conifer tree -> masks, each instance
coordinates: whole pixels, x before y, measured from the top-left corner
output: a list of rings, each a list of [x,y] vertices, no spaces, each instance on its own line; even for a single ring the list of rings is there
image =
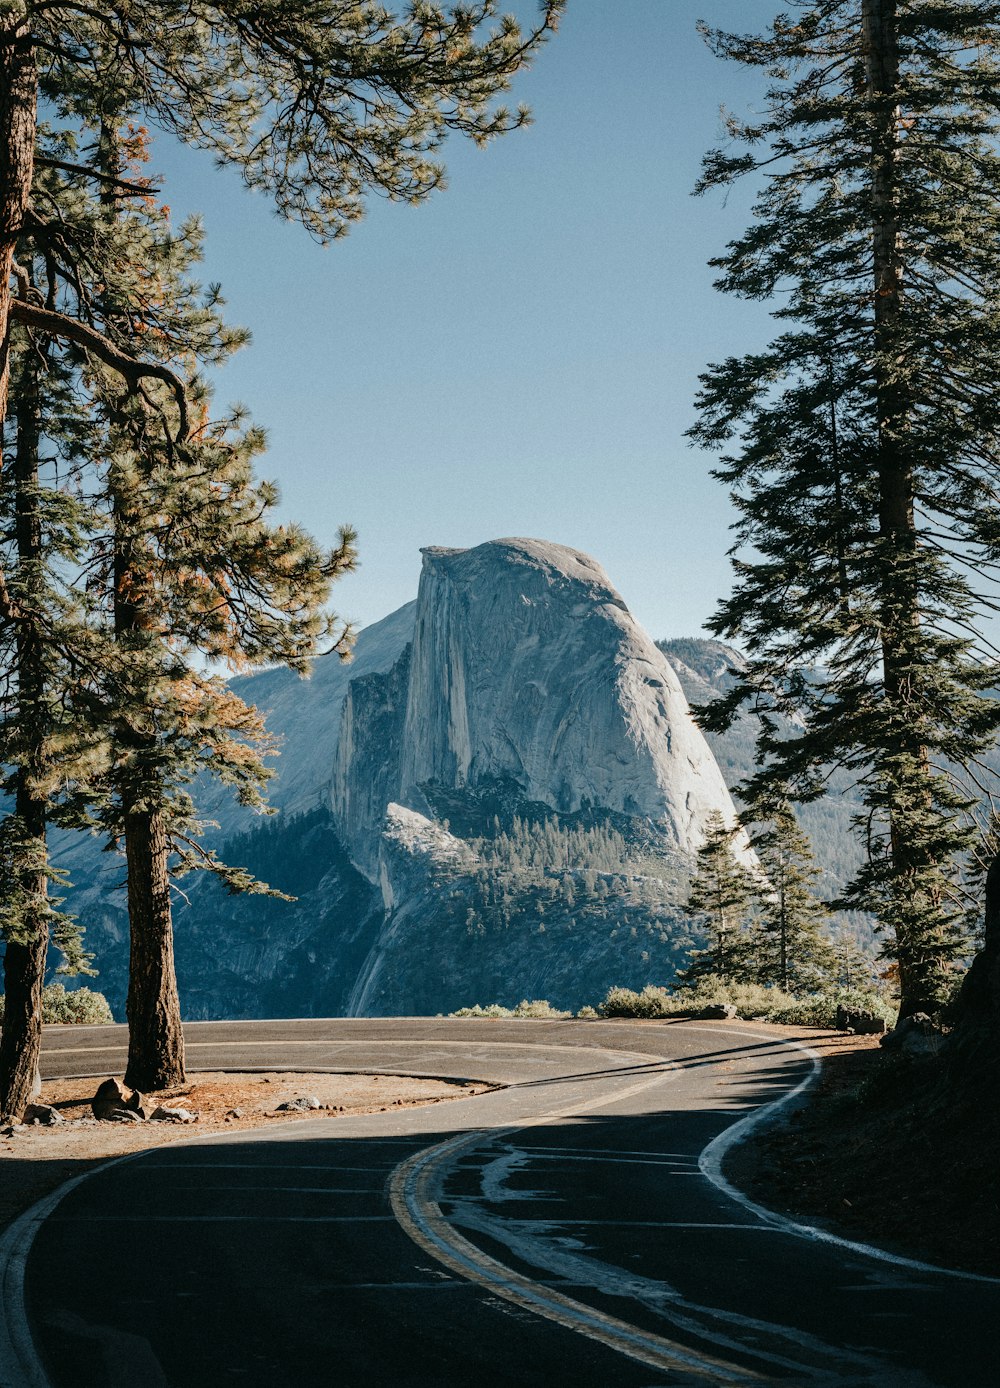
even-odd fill
[[[733,850],[733,841],[738,829],[727,825],[721,813],[714,811],[707,816],[705,827],[705,841],[698,851],[695,870],[685,908],[691,914],[707,918],[710,940],[708,949],[699,953],[683,976],[690,981],[709,972],[729,980],[739,971],[746,941],[745,934],[753,898],[754,882],[751,873],[739,862]]]
[[[4,1012],[0,1036],[0,1116],[19,1117],[34,1092],[41,1041],[41,996],[50,941],[62,954],[67,972],[88,970],[75,921],[57,909],[60,901],[50,895],[50,884],[61,879],[49,865],[47,840],[50,823],[60,816],[68,787],[92,773],[93,730],[80,728],[73,717],[71,691],[90,655],[86,605],[67,580],[66,565],[80,563],[90,511],[85,501],[59,487],[55,469],[60,446],[67,445],[67,417],[73,414],[64,365],[47,341],[30,341],[18,330],[11,347],[17,404],[5,424],[5,442],[11,442],[12,465],[0,479],[0,533],[17,619],[0,624],[0,656],[5,671],[0,694],[0,762],[6,770],[1,783],[10,807],[0,823],[0,937],[3,941]]]
[[[814,987],[828,971],[831,960],[831,947],[821,930],[829,918],[829,907],[815,895],[815,886],[821,874],[816,866],[809,840],[799,827],[789,804],[784,801],[773,812],[769,824],[752,838],[766,883],[759,892],[759,912],[757,922],[764,948],[759,975],[759,982],[776,984],[786,991],[797,992]]]
[[[711,624],[716,635],[740,642],[750,659],[733,692],[704,713],[706,726],[723,727],[746,702],[762,714],[757,773],[744,789],[750,812],[778,790],[800,800],[821,795],[823,769],[835,764],[856,772],[866,807],[858,824],[868,855],[847,900],[876,915],[900,966],[902,1015],[938,1007],[964,945],[961,903],[955,900],[956,864],[970,843],[969,795],[948,767],[968,765],[996,738],[1000,704],[985,693],[998,677],[995,653],[979,635],[982,614],[995,609],[1000,542],[996,503],[1000,484],[1000,231],[998,121],[1000,5],[919,0],[801,0],[762,36],[707,33],[718,55],[768,71],[771,83],[760,120],[728,122],[734,146],[708,154],[699,189],[725,188],[749,172],[762,179],[752,227],[717,259],[720,289],[754,299],[779,298],[780,335],[765,349],[712,366],[703,377],[695,440],[710,450],[731,446],[715,474],[730,487],[740,514],[734,556],[736,587]],[[802,734],[787,738],[771,716],[774,710],[797,718]]]
[[[200,231],[195,223],[172,235],[153,199],[127,215],[107,194],[94,198],[73,174],[48,173],[47,201],[61,210],[59,244],[40,238],[50,282],[45,297],[70,305],[82,324],[115,350],[139,339],[150,364],[167,363],[159,396],[149,382],[138,390],[102,362],[86,358],[76,364],[71,387],[78,405],[73,448],[92,500],[88,552],[73,558],[84,570],[91,617],[103,605],[104,631],[91,626],[85,676],[52,691],[105,746],[105,766],[86,788],[94,808],[83,814],[78,791],[76,821],[97,824],[125,845],[132,940],[128,1012],[130,1024],[129,1081],[148,1089],[183,1078],[183,1051],[172,951],[170,873],[204,866],[221,874],[231,890],[259,889],[250,875],[222,864],[197,844],[200,830],[187,785],[205,770],[233,784],[244,803],[260,805],[268,746],[259,717],[224,685],[191,663],[197,655],[238,668],[275,659],[302,669],[320,641],[342,639],[335,618],[323,612],[331,581],[353,563],[353,535],[345,530],[336,551],[324,555],[298,526],[274,527],[267,518],[277,498],[273,487],[255,482],[252,467],[264,438],[237,414],[211,422],[209,391],[193,368],[198,361],[220,363],[245,337],[224,327],[216,289],[203,296],[189,273],[200,255]],[[23,734],[46,691],[21,679],[17,713]],[[45,950],[40,927],[30,965],[32,997],[41,987]],[[15,1039],[16,1006],[6,1033],[11,1057],[28,1053]],[[18,394],[18,419],[31,398],[26,390]],[[190,415],[183,432],[177,425],[181,411]]]
[[[271,192],[283,214],[301,221],[321,240],[345,234],[371,192],[418,202],[443,183],[443,169],[431,156],[450,131],[483,143],[524,123],[526,111],[510,112],[494,102],[556,24],[563,0],[545,0],[538,26],[526,35],[508,18],[483,38],[480,29],[496,10],[492,0],[453,9],[423,2],[399,18],[379,5],[329,0],[296,7],[274,0],[250,7],[227,3],[113,4],[96,8],[58,1],[4,0],[0,4],[0,424],[6,413],[13,325],[71,346],[81,380],[114,377],[123,408],[112,422],[137,456],[151,460],[149,422],[170,465],[211,451],[221,467],[256,450],[250,439],[235,447],[230,426],[191,443],[192,406],[199,389],[189,370],[176,370],[176,353],[199,352],[189,340],[144,337],[142,317],[125,320],[141,334],[105,330],[85,282],[97,265],[103,273],[101,237],[88,244],[62,202],[38,196],[41,176],[64,174],[63,196],[94,186],[122,199],[149,191],[67,148],[37,150],[39,94],[50,112],[84,122],[94,110],[140,111],[165,128],[240,168],[248,185]],[[262,658],[304,660],[303,622],[315,624],[314,594],[291,619],[287,596],[317,562],[300,533],[254,530],[253,506],[273,504],[273,495],[243,480],[243,546],[235,564],[245,579],[222,596],[196,562],[186,569],[188,598],[201,587],[198,636],[227,646],[236,660]],[[39,298],[14,252],[27,241],[49,267],[50,291]],[[160,669],[161,690],[178,681],[181,666],[149,650],[131,671]],[[12,627],[25,617],[0,567],[0,620]],[[183,513],[202,543],[212,528],[201,524],[216,502],[207,511]],[[254,778],[230,754],[230,774],[246,786]],[[336,561],[350,563],[350,536],[344,536]],[[227,613],[239,638],[220,640],[227,618]],[[234,714],[246,734],[245,714]],[[175,497],[185,489],[175,476]]]
[[[496,0],[478,0],[452,8],[424,0],[400,14],[370,0],[257,0],[160,0],[151,6],[122,0],[95,6],[60,0],[1,0],[0,19],[0,423],[6,412],[10,323],[41,323],[22,291],[11,293],[10,278],[15,245],[27,226],[50,218],[32,199],[39,95],[60,113],[72,116],[77,96],[108,97],[111,111],[141,111],[147,119],[238,168],[248,185],[269,192],[282,214],[300,221],[321,240],[343,235],[361,214],[368,193],[418,202],[443,184],[443,167],[432,157],[450,131],[484,143],[523,124],[528,113],[494,104],[557,23],[563,0],[543,0],[539,24],[526,34],[510,16],[483,35],[483,28],[496,12]],[[85,340],[70,316],[46,306],[48,329],[78,342]],[[0,610],[10,603],[0,585]]]
[[[876,977],[874,950],[863,948],[855,934],[845,926],[833,929],[831,936],[831,973],[836,982],[842,987],[848,989],[869,989]]]
[[[334,618],[323,611],[331,581],[353,565],[353,534],[344,530],[337,550],[324,555],[298,525],[275,527],[267,518],[277,499],[274,487],[254,481],[252,463],[263,447],[263,435],[236,416],[210,421],[210,390],[184,361],[222,362],[243,339],[220,319],[218,291],[202,297],[189,272],[200,256],[200,232],[192,223],[177,237],[165,229],[155,202],[140,212],[108,209],[98,223],[104,254],[102,291],[92,299],[110,341],[142,339],[148,356],[163,355],[181,379],[192,416],[187,439],[179,445],[161,419],[165,401],[122,393],[113,376],[95,374],[93,386],[107,420],[102,489],[110,525],[101,576],[108,597],[111,648],[91,717],[115,731],[107,797],[97,817],[125,845],[131,941],[128,1002],[129,1042],[128,1082],[144,1089],[162,1088],[184,1076],[183,1044],[173,958],[170,888],[171,873],[201,867],[218,872],[231,890],[258,889],[251,876],[222,864],[198,845],[200,829],[187,785],[203,770],[233,784],[244,803],[260,805],[268,746],[260,719],[217,678],[208,677],[190,662],[198,655],[239,669],[255,663],[281,661],[302,669],[324,637],[342,644]],[[98,144],[102,172],[117,177],[117,132],[102,124]],[[133,153],[143,154],[142,140],[132,139]]]

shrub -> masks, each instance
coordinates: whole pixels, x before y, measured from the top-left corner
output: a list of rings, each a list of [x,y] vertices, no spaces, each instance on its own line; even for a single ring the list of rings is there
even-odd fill
[[[447,1015],[453,1018],[488,1018],[492,1019],[509,1018],[513,1016],[513,1011],[498,1004],[490,1004],[484,1007],[477,1003],[473,1006],[457,1009]]]
[[[686,1009],[674,1005],[674,997],[663,988],[647,985],[641,993],[622,987],[612,987],[598,1010],[604,1017],[657,1018],[673,1015],[677,1012]]]
[[[833,1029],[838,1005],[853,1011],[867,1011],[886,1020],[887,1025],[892,1026],[896,1011],[895,1005],[877,993],[854,989],[831,989],[804,997],[795,997],[774,986],[730,982],[716,975],[706,975],[695,984],[672,991],[648,985],[639,993],[626,988],[612,987],[599,1009],[600,1014],[608,1017],[663,1018],[689,1014],[715,1004],[734,1004],[739,1018],[789,1025]]]
[[[448,1016],[456,1018],[488,1018],[492,1019],[521,1018],[558,1020],[569,1018],[570,1012],[556,1009],[546,1000],[528,1000],[524,999],[513,1008],[508,1008],[499,1004],[489,1004],[484,1007],[478,1004],[453,1011]]]
[[[109,1005],[103,994],[93,991],[86,987],[68,991],[62,983],[54,982],[44,986],[42,993],[42,1006],[43,1022],[50,1024],[69,1024],[90,1025],[114,1023],[114,1018]],[[4,997],[0,994],[0,1022],[4,1013]]]

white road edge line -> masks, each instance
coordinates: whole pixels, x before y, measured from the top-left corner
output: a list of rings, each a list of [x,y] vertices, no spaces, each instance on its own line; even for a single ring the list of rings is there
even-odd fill
[[[102,1163],[66,1182],[34,1205],[10,1225],[0,1241],[0,1388],[52,1388],[34,1345],[28,1323],[24,1284],[27,1259],[40,1226],[68,1194],[92,1175],[133,1159],[143,1153],[130,1153]]]
[[[501,1297],[650,1366],[693,1373],[718,1384],[761,1381],[760,1376],[635,1327],[567,1297],[514,1271],[478,1248],[445,1219],[435,1197],[437,1171],[459,1153],[487,1139],[491,1142],[557,1118],[616,1103],[666,1076],[650,1076],[618,1094],[542,1115],[512,1128],[462,1135],[415,1154],[396,1167],[389,1181],[390,1202],[400,1225],[414,1242],[450,1270]],[[786,1106],[802,1096],[815,1081],[823,1063],[815,1051],[799,1041],[736,1028],[687,1026],[683,1029],[770,1041],[779,1047],[801,1052],[812,1063],[809,1075],[790,1091],[726,1128],[699,1155],[699,1171],[710,1183],[773,1231],[833,1244],[851,1252],[915,1271],[992,1283],[1000,1279],[944,1268],[907,1258],[800,1223],[756,1204],[723,1177],[721,1167],[725,1154],[756,1128],[774,1120]],[[683,1070],[682,1058],[671,1068]]]
[[[187,1136],[153,1149],[145,1149],[110,1159],[69,1180],[31,1207],[11,1224],[0,1239],[0,1388],[52,1388],[31,1336],[28,1323],[24,1284],[27,1261],[39,1229],[60,1202],[83,1182],[116,1166],[147,1156],[151,1150],[166,1150],[221,1138],[223,1134],[207,1133]],[[504,1049],[583,1050],[603,1050],[600,1046],[571,1047],[545,1043],[502,1043],[491,1043]],[[657,1064],[667,1070],[672,1062],[645,1052],[621,1050],[608,1053]],[[316,1119],[295,1124],[299,1128],[332,1120]],[[467,1098],[448,1101],[454,1104],[469,1102],[486,1095],[472,1095]],[[495,1084],[486,1093],[517,1086]],[[433,1044],[422,1040],[405,1043],[416,1045]],[[398,1043],[377,1041],[374,1045],[390,1045]],[[446,1043],[460,1047],[461,1041]]]
[[[1000,1284],[1000,1278],[941,1266],[895,1254],[877,1246],[843,1237],[820,1227],[797,1221],[760,1205],[729,1182],[722,1172],[722,1165],[730,1151],[749,1137],[753,1131],[777,1120],[784,1108],[798,1099],[813,1085],[819,1074],[822,1062],[818,1054],[803,1043],[783,1038],[784,1044],[802,1052],[812,1063],[811,1071],[795,1088],[726,1128],[704,1148],[699,1158],[699,1170],[715,1187],[748,1212],[777,1230],[796,1236],[832,1245],[850,1252],[914,1271],[989,1284]],[[689,1030],[724,1031],[733,1035],[760,1038],[761,1033],[732,1028],[709,1028],[690,1026]]]

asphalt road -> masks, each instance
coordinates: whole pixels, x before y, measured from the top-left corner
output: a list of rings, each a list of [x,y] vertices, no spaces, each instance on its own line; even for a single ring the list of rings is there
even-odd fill
[[[830,1384],[909,1388],[993,1388],[1000,1383],[1000,1283],[936,1273],[807,1236],[734,1200],[715,1173],[719,1135],[749,1112],[796,1089],[812,1066],[805,1052],[743,1024],[520,1023],[405,1020],[195,1024],[186,1029],[190,1069],[302,1068],[466,1077],[506,1086],[487,1095],[423,1109],[305,1122],[255,1134],[188,1141],[107,1167],[74,1187],[16,1242],[2,1280],[7,1319],[27,1319],[0,1363],[1,1388],[198,1388],[229,1384],[268,1388],[357,1387],[431,1388],[500,1385]],[[89,1027],[48,1033],[43,1068],[47,1075],[121,1072],[123,1029]]]

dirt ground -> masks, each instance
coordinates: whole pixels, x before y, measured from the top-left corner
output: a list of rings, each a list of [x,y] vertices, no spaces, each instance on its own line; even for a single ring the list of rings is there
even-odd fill
[[[270,1072],[239,1074],[216,1072],[192,1075],[185,1085],[148,1096],[156,1104],[197,1113],[197,1123],[160,1122],[124,1123],[96,1122],[89,1105],[100,1079],[67,1079],[45,1082],[38,1102],[54,1107],[65,1121],[54,1126],[20,1126],[8,1136],[0,1136],[0,1229],[57,1185],[110,1158],[151,1148],[186,1137],[293,1123],[312,1117],[337,1117],[432,1104],[485,1092],[490,1085],[384,1075]],[[317,1111],[275,1113],[278,1104],[305,1096],[315,1097],[322,1107]]]
[[[848,1237],[885,1246],[905,1256],[994,1276],[1000,1275],[1000,1178],[996,1155],[1000,1140],[995,1102],[982,1095],[955,1102],[943,1088],[936,1062],[915,1062],[880,1051],[877,1038],[854,1037],[832,1044],[799,1033],[800,1038],[825,1057],[821,1079],[809,1102],[778,1126],[762,1132],[732,1152],[726,1166],[727,1177],[765,1206],[794,1216],[807,1217]]]

